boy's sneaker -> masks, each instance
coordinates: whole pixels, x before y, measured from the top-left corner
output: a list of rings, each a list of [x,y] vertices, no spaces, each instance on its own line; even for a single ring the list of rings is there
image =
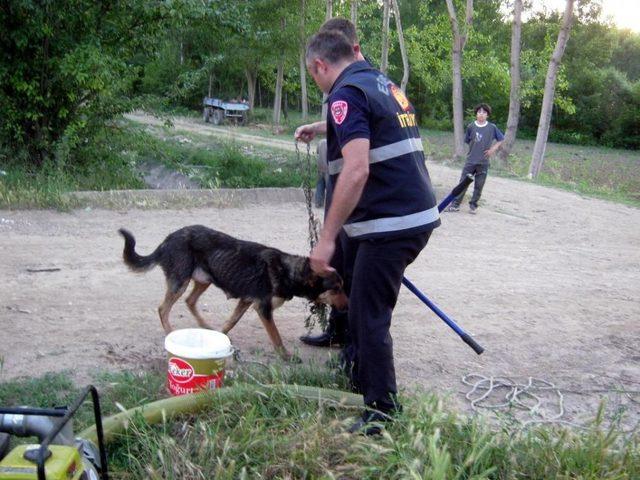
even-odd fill
[[[453,204],[452,204],[448,207],[448,211],[451,212],[458,212],[460,209],[459,205]]]
[[[475,214],[477,213],[477,209],[478,207],[476,205],[470,204],[470,208],[469,213],[471,214]]]

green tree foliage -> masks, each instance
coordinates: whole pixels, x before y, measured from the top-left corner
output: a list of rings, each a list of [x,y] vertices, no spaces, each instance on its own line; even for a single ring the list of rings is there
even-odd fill
[[[418,105],[428,105],[427,109],[421,111],[423,122],[426,116],[432,120],[443,120],[448,121],[451,116],[450,98],[451,82],[451,27],[445,9],[434,10],[434,2],[424,2],[418,10],[418,17],[422,22],[413,22],[405,31],[408,54],[412,72],[407,90],[414,103]]]
[[[247,97],[249,79],[256,77],[262,106],[272,105],[277,60],[284,55],[284,108],[298,108],[300,95],[299,51],[302,43],[324,22],[325,0],[305,0],[304,36],[300,31],[300,1],[294,0],[138,0],[92,2],[84,0],[7,0],[0,3],[0,106],[3,116],[0,125],[0,159],[9,154],[37,166],[55,158],[59,164],[74,157],[70,153],[107,120],[130,108],[137,97],[150,93],[170,105],[199,109],[203,97],[209,92],[222,98]],[[598,0],[585,0],[580,5],[558,79],[550,139],[639,149],[640,34],[619,30],[600,19]],[[444,0],[399,0],[411,72],[407,90],[418,111],[422,125],[451,128],[451,32]],[[504,127],[508,111],[510,23],[508,0],[484,0],[476,3],[473,27],[465,48],[463,67],[464,108],[468,113],[476,102],[485,101],[493,106],[493,121]],[[542,12],[523,22],[522,45],[522,102],[521,133],[531,135],[536,129],[549,54],[559,26],[558,13]],[[363,52],[375,65],[380,61],[382,6],[377,0],[359,0],[357,27]],[[389,76],[397,81],[403,72],[394,21],[390,24]],[[311,80],[307,77],[311,110],[320,110],[322,96]],[[350,1],[335,1],[333,14],[349,18]]]
[[[300,92],[298,56],[300,43],[318,29],[324,18],[323,2],[310,0],[307,4],[304,38],[300,38],[299,2],[271,0],[229,1],[211,1],[201,12],[201,16],[181,25],[167,34],[161,45],[160,51],[146,58],[140,92],[165,97],[168,103],[199,109],[202,97],[208,93],[210,80],[212,96],[225,98],[248,97],[247,71],[258,76],[265,97],[271,95],[275,86],[275,71],[277,60],[282,53],[285,57],[285,76],[284,89],[292,99]],[[320,105],[321,96],[314,95],[315,105]],[[269,100],[265,98],[263,104],[269,104]]]
[[[21,155],[26,161],[40,165],[54,158],[62,162],[87,131],[127,108],[129,92],[138,75],[132,61],[136,53],[147,50],[153,46],[153,41],[171,19],[180,16],[185,5],[170,1],[131,0],[119,2],[104,1],[100,2],[76,0],[37,1],[9,0],[1,3],[0,14],[0,107],[3,117],[0,127],[0,139],[4,148],[14,155]]]
[[[432,1],[420,3],[413,15],[405,15],[409,25],[405,32],[412,72],[408,89],[411,99],[418,107],[423,123],[446,126],[450,125],[451,111],[451,27],[444,2]],[[474,3],[474,23],[465,47],[462,66],[463,92],[466,110],[470,111],[474,105],[482,101],[491,104],[497,117],[506,119],[508,108],[509,86],[509,63],[510,25],[498,15],[499,1],[488,1]],[[460,2],[458,9],[464,12],[464,4]],[[502,44],[496,40],[502,38]]]
[[[627,148],[637,148],[638,113],[636,92],[640,74],[640,34],[619,30],[601,20],[598,1],[585,1],[580,4],[564,58],[558,75],[550,139],[556,141],[597,144]],[[451,58],[451,34],[443,1],[427,0],[422,2],[402,1],[405,32],[412,72],[407,90],[419,112],[423,125],[451,128]],[[463,68],[463,81],[465,108],[468,113],[477,102],[486,101],[493,106],[493,120],[501,126],[505,125],[508,112],[510,17],[505,15],[509,1],[475,1],[474,25],[465,49]],[[559,12],[543,12],[530,17],[523,25],[521,62],[522,74],[522,109],[520,131],[523,136],[535,136],[548,64],[560,23]],[[391,75],[400,63],[391,56]]]
[[[640,61],[637,60],[640,58],[640,34],[634,34],[628,30],[615,30],[611,33],[615,36],[616,45],[612,53],[611,64],[613,67],[627,75],[628,79],[634,82],[640,80]]]

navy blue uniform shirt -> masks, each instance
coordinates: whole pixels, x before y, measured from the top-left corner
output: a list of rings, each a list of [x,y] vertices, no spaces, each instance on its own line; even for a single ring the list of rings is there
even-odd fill
[[[384,75],[362,60],[349,65],[336,79],[328,98],[327,131],[329,173],[333,189],[344,164],[342,148],[354,139],[364,138],[370,141],[369,164],[369,175],[359,202],[343,227],[349,237],[358,238],[398,237],[428,231],[440,225],[436,202],[426,165],[414,109],[402,91]]]

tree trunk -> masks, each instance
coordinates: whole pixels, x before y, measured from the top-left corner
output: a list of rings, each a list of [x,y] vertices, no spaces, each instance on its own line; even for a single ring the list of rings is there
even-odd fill
[[[288,108],[289,104],[288,93],[287,91],[284,91],[282,113],[286,121],[287,118],[288,120]]]
[[[357,24],[357,18],[358,4],[357,0],[351,0],[351,21],[355,27]]]
[[[257,73],[255,70],[247,68],[245,71],[245,75],[247,80],[248,100],[250,109],[254,110],[255,102],[256,85],[257,77]]]
[[[452,58],[452,71],[453,75],[452,82],[452,98],[453,116],[454,138],[454,157],[457,161],[463,159],[465,155],[464,148],[464,122],[463,99],[462,81],[461,77],[462,59],[462,53],[458,42],[454,40],[454,48]]]
[[[308,101],[307,84],[306,73],[305,50],[305,26],[306,4],[306,0],[301,0],[301,6],[300,41],[300,74],[301,96],[301,109],[302,121],[306,121],[308,116]]]
[[[521,81],[520,72],[520,59],[521,47],[522,13],[523,7],[522,0],[514,0],[514,15],[512,29],[510,67],[510,96],[509,109],[506,132],[504,141],[499,150],[498,156],[504,166],[508,166],[508,158],[515,142],[519,121],[521,100],[520,97],[520,85]]]
[[[549,131],[555,92],[555,85],[557,74],[568,39],[573,19],[573,8],[575,0],[567,0],[565,10],[563,15],[562,24],[554,51],[550,60],[547,75],[545,81],[545,85],[539,124],[530,167],[529,172],[529,178],[537,178],[542,167]]]
[[[389,36],[389,26],[390,4],[391,0],[383,0],[383,14],[382,37],[382,50],[380,66],[380,70],[382,73],[386,74],[388,67]]]
[[[464,123],[463,100],[461,68],[462,70],[462,53],[472,24],[473,16],[473,0],[467,0],[465,16],[465,23],[462,31],[459,27],[453,0],[446,0],[447,7],[452,27],[453,37],[452,60],[452,92],[454,135],[454,159],[459,160],[464,158]]]
[[[212,87],[213,77],[213,73],[210,72],[209,77],[208,93],[208,97],[211,97],[212,95]]]
[[[326,12],[325,21],[331,19],[333,16],[333,0],[326,0]],[[326,94],[323,94],[322,100],[323,98],[321,113],[321,119],[326,121],[327,115],[327,111],[328,107],[326,102],[327,96]]]
[[[277,76],[276,80],[274,100],[273,115],[273,125],[280,125],[282,102],[283,75],[284,67],[284,56],[280,56],[277,66]]]
[[[301,93],[301,110],[302,120],[306,122],[308,115],[308,94],[307,90],[306,67],[304,47],[301,47],[300,56],[300,71]]]
[[[403,74],[401,84],[401,88],[406,94],[406,87],[408,82],[409,74],[409,67],[408,58],[405,46],[400,14],[400,9],[398,4],[398,0],[390,0],[393,8],[395,19],[396,27],[401,54],[403,65]]]

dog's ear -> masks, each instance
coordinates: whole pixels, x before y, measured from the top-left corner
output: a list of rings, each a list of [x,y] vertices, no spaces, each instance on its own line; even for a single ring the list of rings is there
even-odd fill
[[[327,276],[322,278],[322,282],[323,290],[338,290],[342,289],[343,285],[343,280],[337,272],[332,272]]]

